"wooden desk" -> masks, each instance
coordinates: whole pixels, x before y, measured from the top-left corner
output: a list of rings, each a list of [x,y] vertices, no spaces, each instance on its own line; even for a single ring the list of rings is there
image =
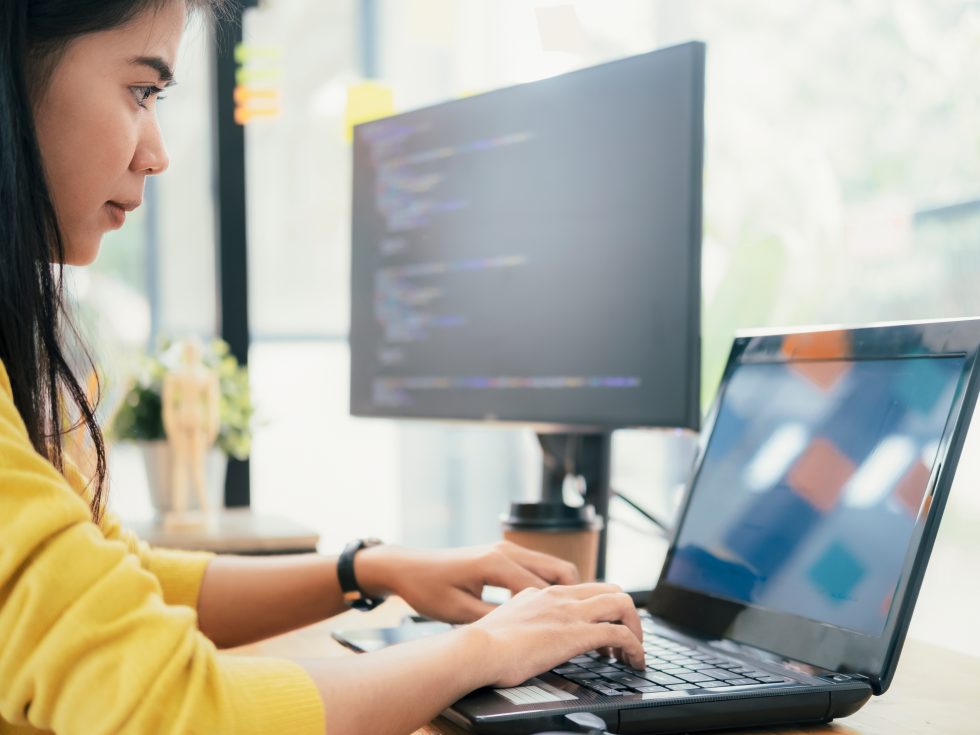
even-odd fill
[[[976,735],[980,732],[980,715],[977,708],[977,699],[980,695],[980,659],[923,642],[907,641],[892,687],[882,697],[874,698],[854,715],[826,726],[725,731],[747,735]],[[348,612],[327,621],[253,645],[236,649],[232,653],[302,658],[310,658],[312,651],[321,651],[323,656],[354,655],[331,638],[331,630],[395,625],[411,610],[401,600],[393,599],[370,613]],[[415,735],[463,735],[466,731],[440,718],[418,731]]]

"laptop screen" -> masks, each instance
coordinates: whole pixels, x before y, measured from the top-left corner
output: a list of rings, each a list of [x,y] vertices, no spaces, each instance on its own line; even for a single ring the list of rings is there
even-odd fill
[[[898,359],[832,360],[737,364],[728,380],[665,578],[678,587],[755,606],[788,613],[873,636],[882,635],[965,362],[962,356],[932,356]]]

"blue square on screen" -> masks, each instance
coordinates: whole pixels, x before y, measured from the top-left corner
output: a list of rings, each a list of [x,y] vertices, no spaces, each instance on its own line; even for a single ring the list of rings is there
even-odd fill
[[[829,599],[832,603],[837,604],[849,598],[853,589],[865,575],[865,568],[860,562],[845,546],[838,542],[834,542],[826,550],[817,561],[808,571],[808,576],[821,593]]]

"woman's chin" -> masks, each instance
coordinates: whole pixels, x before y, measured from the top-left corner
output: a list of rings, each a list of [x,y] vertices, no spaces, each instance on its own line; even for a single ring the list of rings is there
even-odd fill
[[[67,240],[65,244],[64,255],[64,265],[77,266],[87,266],[94,262],[98,256],[101,244],[101,237],[95,238],[87,238],[81,242],[71,240]]]

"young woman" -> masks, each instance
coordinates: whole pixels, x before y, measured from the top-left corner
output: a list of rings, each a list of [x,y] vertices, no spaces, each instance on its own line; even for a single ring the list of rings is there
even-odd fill
[[[321,620],[345,609],[335,559],[312,555],[273,559],[245,559],[151,549],[125,532],[104,508],[106,479],[103,441],[92,410],[70,369],[59,341],[62,318],[60,267],[93,262],[105,231],[122,226],[128,212],[140,205],[145,177],[163,173],[168,163],[154,111],[161,91],[173,82],[174,60],[189,10],[213,11],[218,0],[4,0],[0,5],[0,733],[323,733],[409,733],[468,691],[483,685],[514,685],[581,652],[607,646],[638,667],[643,661],[639,620],[628,597],[611,584],[576,584],[572,565],[513,546],[422,552],[379,545],[356,553],[356,583],[365,595],[399,594],[423,614],[468,624],[436,638],[354,658],[292,661],[224,656],[216,649],[248,642]],[[72,403],[98,457],[93,477],[84,479],[62,452],[66,407]],[[517,594],[495,609],[479,600],[484,583],[508,587]]]

